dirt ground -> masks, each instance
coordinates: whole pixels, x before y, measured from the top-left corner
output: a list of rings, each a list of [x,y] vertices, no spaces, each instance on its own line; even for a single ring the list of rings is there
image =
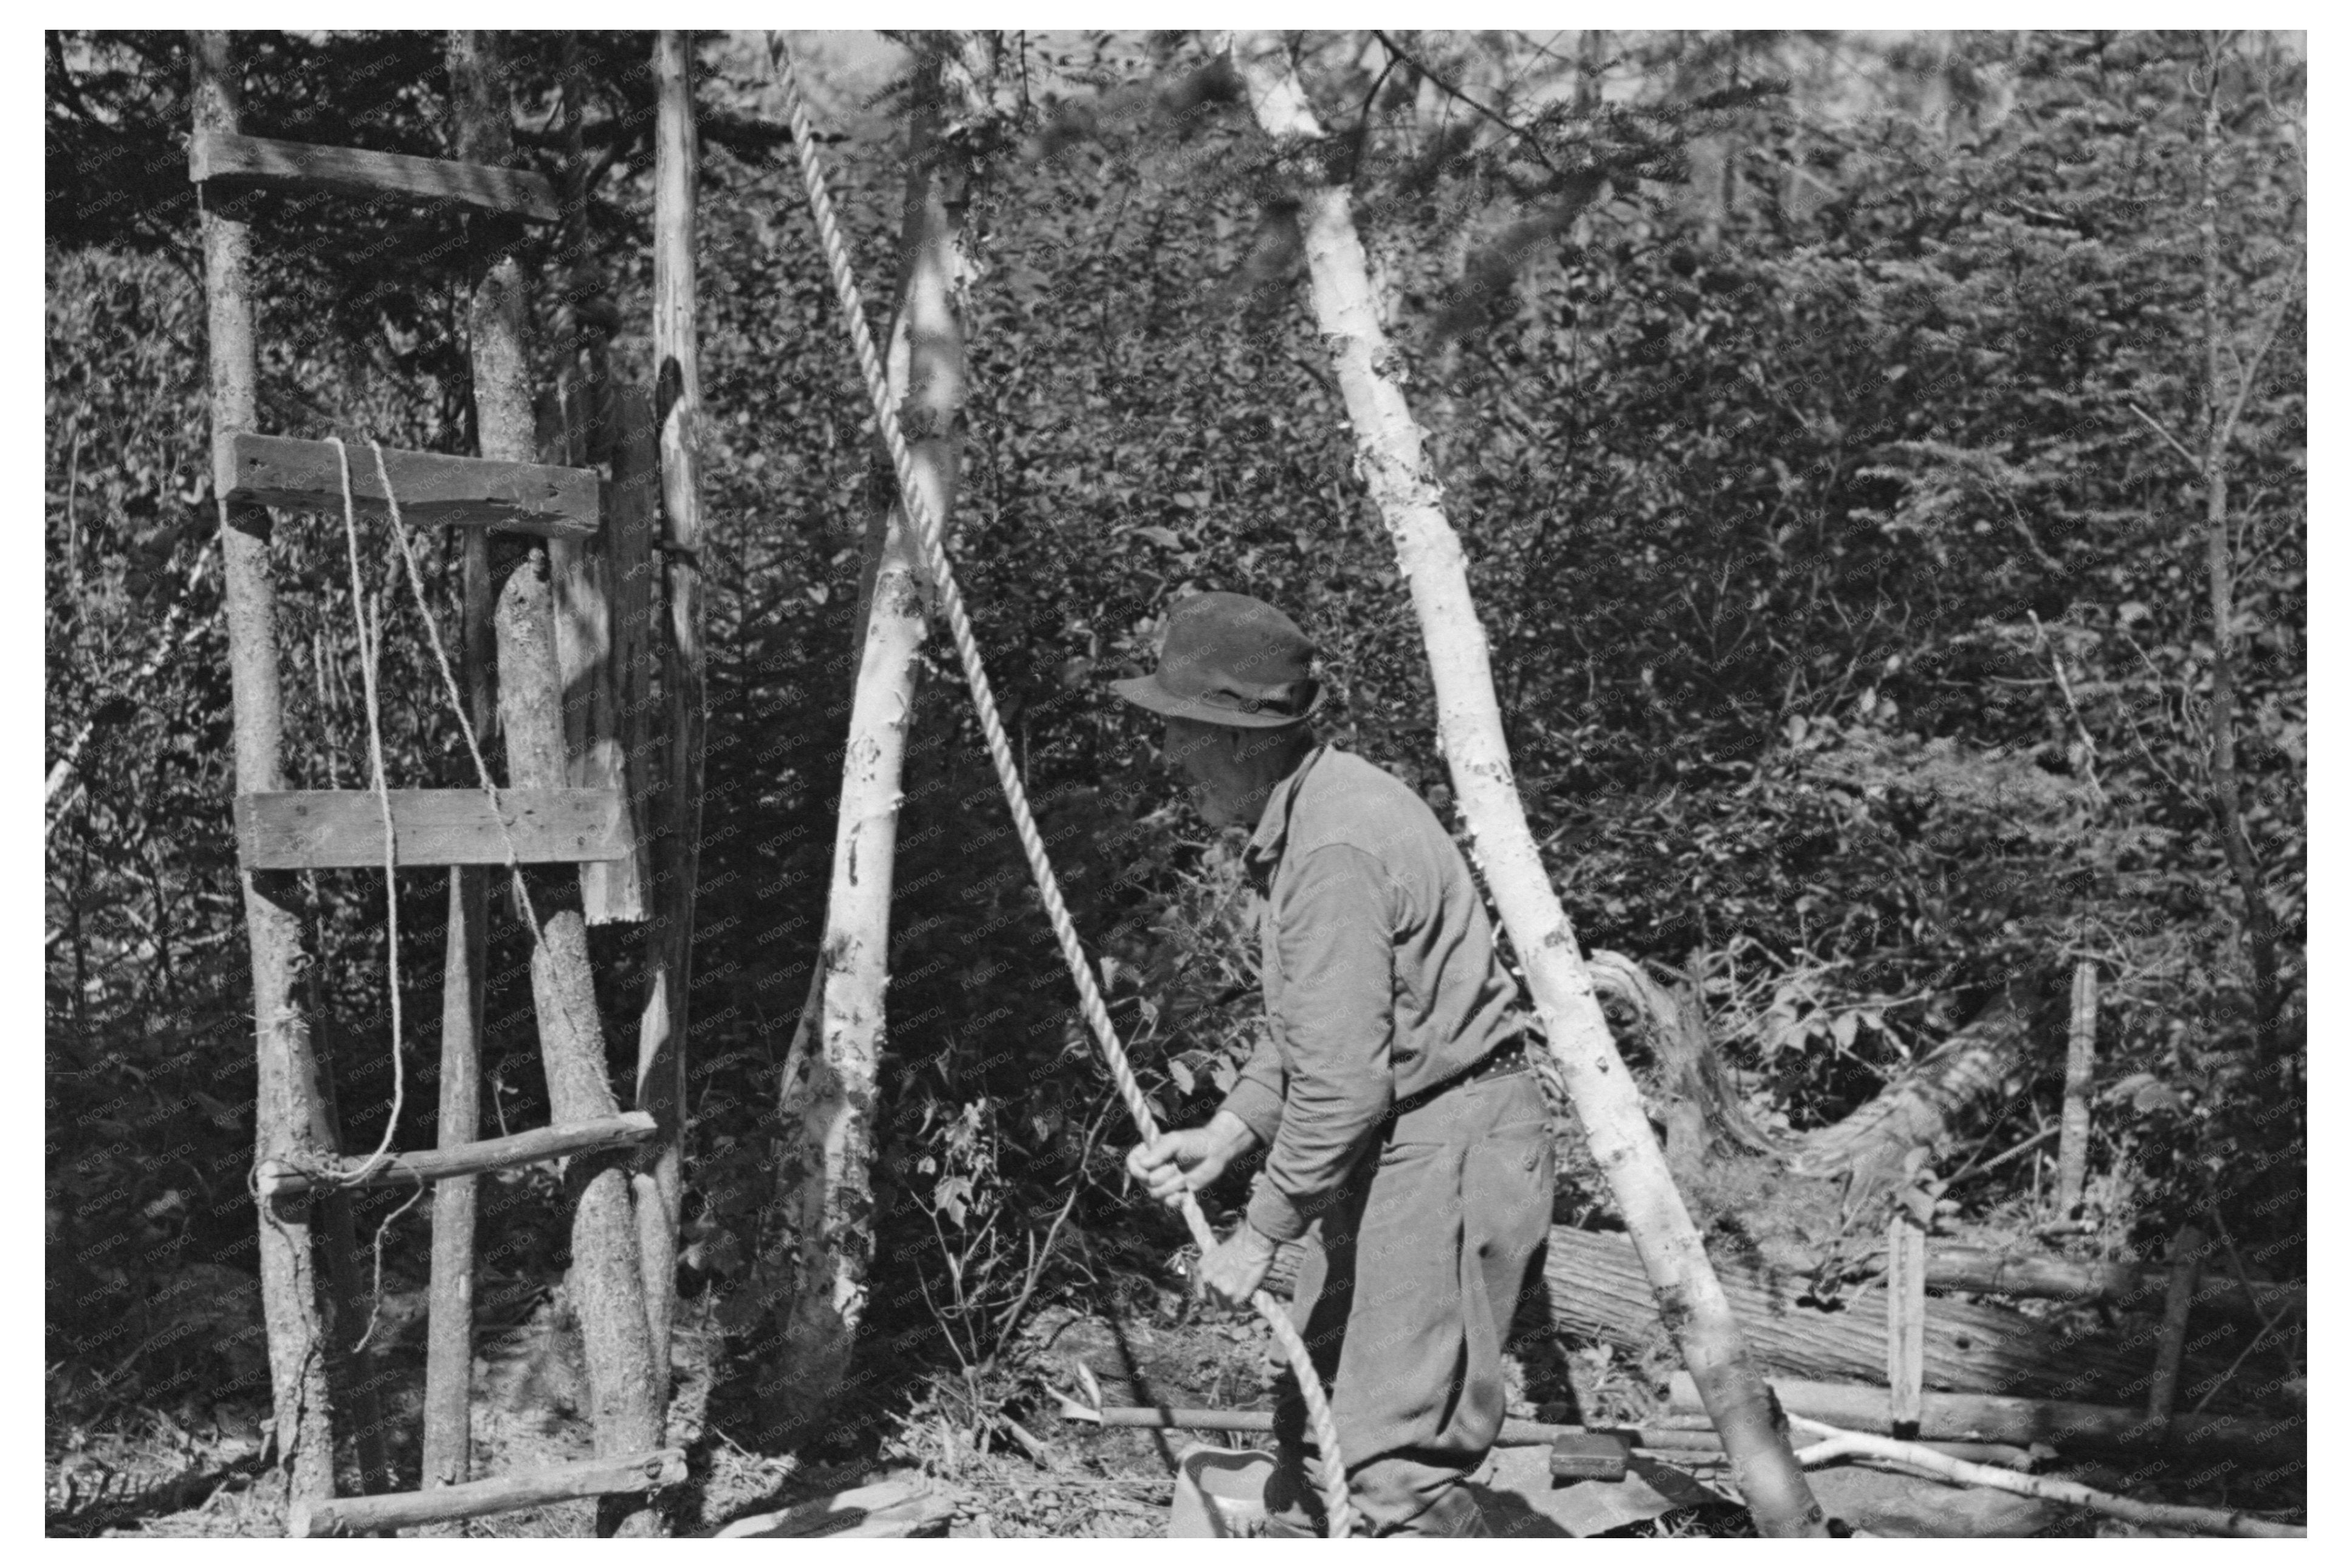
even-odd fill
[[[954,1509],[946,1533],[954,1538],[1163,1536],[1167,1529],[1177,1456],[1190,1441],[1257,1447],[1259,1435],[1100,1427],[1063,1415],[1056,1394],[1089,1403],[1088,1374],[1105,1404],[1265,1410],[1276,1363],[1262,1323],[1161,1290],[1152,1304],[1115,1320],[1056,1305],[1037,1310],[1003,1368],[966,1383],[934,1375],[926,1392],[898,1391],[859,1448],[806,1463],[753,1451],[730,1434],[728,1397],[712,1398],[708,1340],[695,1324],[680,1330],[672,1426],[688,1450],[689,1479],[661,1499],[668,1532],[683,1537],[878,1479],[921,1478]],[[203,1415],[132,1409],[105,1429],[52,1428],[47,1458],[47,1534],[74,1536],[263,1537],[283,1533],[283,1508],[260,1473],[266,1437],[253,1414],[216,1409]],[[547,1310],[488,1347],[476,1370],[477,1473],[496,1474],[590,1457],[585,1394],[561,1312]],[[1841,1529],[1882,1535],[2105,1535],[2149,1533],[2044,1505],[1849,1466],[1814,1472],[1816,1492]],[[1511,1357],[1510,1415],[1637,1423],[1652,1412],[1666,1367],[1634,1364],[1598,1345],[1573,1352],[1542,1341]],[[593,1504],[583,1501],[469,1521],[449,1532],[488,1538],[581,1537],[593,1533]],[[1639,1538],[1752,1533],[1738,1510],[1684,1508],[1607,1531]],[[413,1392],[389,1414],[403,1433],[417,1430]],[[1693,1461],[1693,1475],[1719,1481],[1720,1470]],[[2084,1471],[2078,1477],[2095,1485],[2124,1479]]]

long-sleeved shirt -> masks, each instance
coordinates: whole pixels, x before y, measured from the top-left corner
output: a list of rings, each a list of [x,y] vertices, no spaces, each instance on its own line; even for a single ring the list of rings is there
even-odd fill
[[[1360,757],[1318,747],[1276,790],[1244,854],[1244,866],[1259,891],[1263,988],[1268,1028],[1223,1104],[1271,1149],[1246,1212],[1251,1226],[1275,1241],[1297,1239],[1334,1196],[1396,1101],[1466,1071],[1523,1027],[1514,984],[1497,957],[1490,924],[1465,858],[1428,805],[1403,782]]]

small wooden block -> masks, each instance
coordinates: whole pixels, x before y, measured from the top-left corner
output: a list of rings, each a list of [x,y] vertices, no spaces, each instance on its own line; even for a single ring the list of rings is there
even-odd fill
[[[1608,1433],[1588,1432],[1580,1434],[1561,1434],[1554,1438],[1549,1461],[1549,1472],[1555,1482],[1587,1479],[1620,1481],[1627,1476],[1632,1450],[1622,1438]]]
[[[505,865],[511,852],[518,864],[561,864],[607,861],[629,851],[621,826],[624,802],[618,790],[506,790],[499,795],[505,832],[481,790],[390,791],[396,866]],[[241,862],[250,869],[305,869],[383,866],[383,819],[374,793],[366,791],[297,791],[239,795],[234,806]]]
[[[1888,1254],[1886,1351],[1892,1433],[1904,1440],[1916,1439],[1919,1433],[1924,1387],[1926,1305],[1926,1232],[1909,1215],[1899,1213],[1889,1218],[1886,1234]]]
[[[587,538],[599,531],[600,477],[592,469],[505,462],[403,450],[385,450],[383,465],[404,519],[411,523],[480,527],[551,537]],[[233,437],[227,500],[340,517],[343,508],[343,472],[334,443],[241,433]],[[373,450],[362,443],[347,443],[352,496],[357,510],[379,515],[388,510]]]
[[[556,222],[561,215],[552,184],[543,176],[530,172],[396,153],[207,132],[197,133],[190,146],[190,180],[224,190],[318,191],[363,197],[440,203],[453,202],[541,222]]]

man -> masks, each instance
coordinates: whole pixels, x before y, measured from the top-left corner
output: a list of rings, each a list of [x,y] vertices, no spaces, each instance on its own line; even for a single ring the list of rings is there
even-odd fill
[[[1253,827],[1244,866],[1261,896],[1261,954],[1268,1032],[1207,1127],[1167,1132],[1130,1152],[1129,1168],[1163,1203],[1211,1184],[1245,1152],[1268,1151],[1242,1225],[1202,1261],[1202,1284],[1227,1304],[1247,1300],[1280,1244],[1316,1233],[1300,1268],[1291,1310],[1328,1386],[1355,1504],[1374,1533],[1450,1536],[1487,1534],[1464,1479],[1484,1460],[1503,1419],[1502,1352],[1521,1287],[1549,1225],[1554,1172],[1543,1101],[1524,1058],[1515,996],[1466,863],[1429,807],[1402,782],[1360,758],[1316,743],[1306,721],[1319,699],[1309,641],[1286,615],[1254,597],[1206,592],[1173,610],[1156,671],[1116,684],[1122,697],[1165,717],[1168,757],[1192,779],[1200,813],[1213,825]],[[1304,1408],[1293,1387],[1277,1398],[1276,1431],[1284,1461],[1266,1499],[1278,1522],[1317,1529],[1320,1501],[1306,1480]]]

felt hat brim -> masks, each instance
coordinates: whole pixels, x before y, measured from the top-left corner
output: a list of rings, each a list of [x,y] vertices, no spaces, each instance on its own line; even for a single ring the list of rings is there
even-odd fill
[[[1312,714],[1319,707],[1323,693],[1319,682],[1304,710],[1296,715],[1262,710],[1256,712],[1218,706],[1172,693],[1160,685],[1155,674],[1111,681],[1112,688],[1120,697],[1146,710],[1166,716],[1236,728],[1275,728],[1295,723]]]

